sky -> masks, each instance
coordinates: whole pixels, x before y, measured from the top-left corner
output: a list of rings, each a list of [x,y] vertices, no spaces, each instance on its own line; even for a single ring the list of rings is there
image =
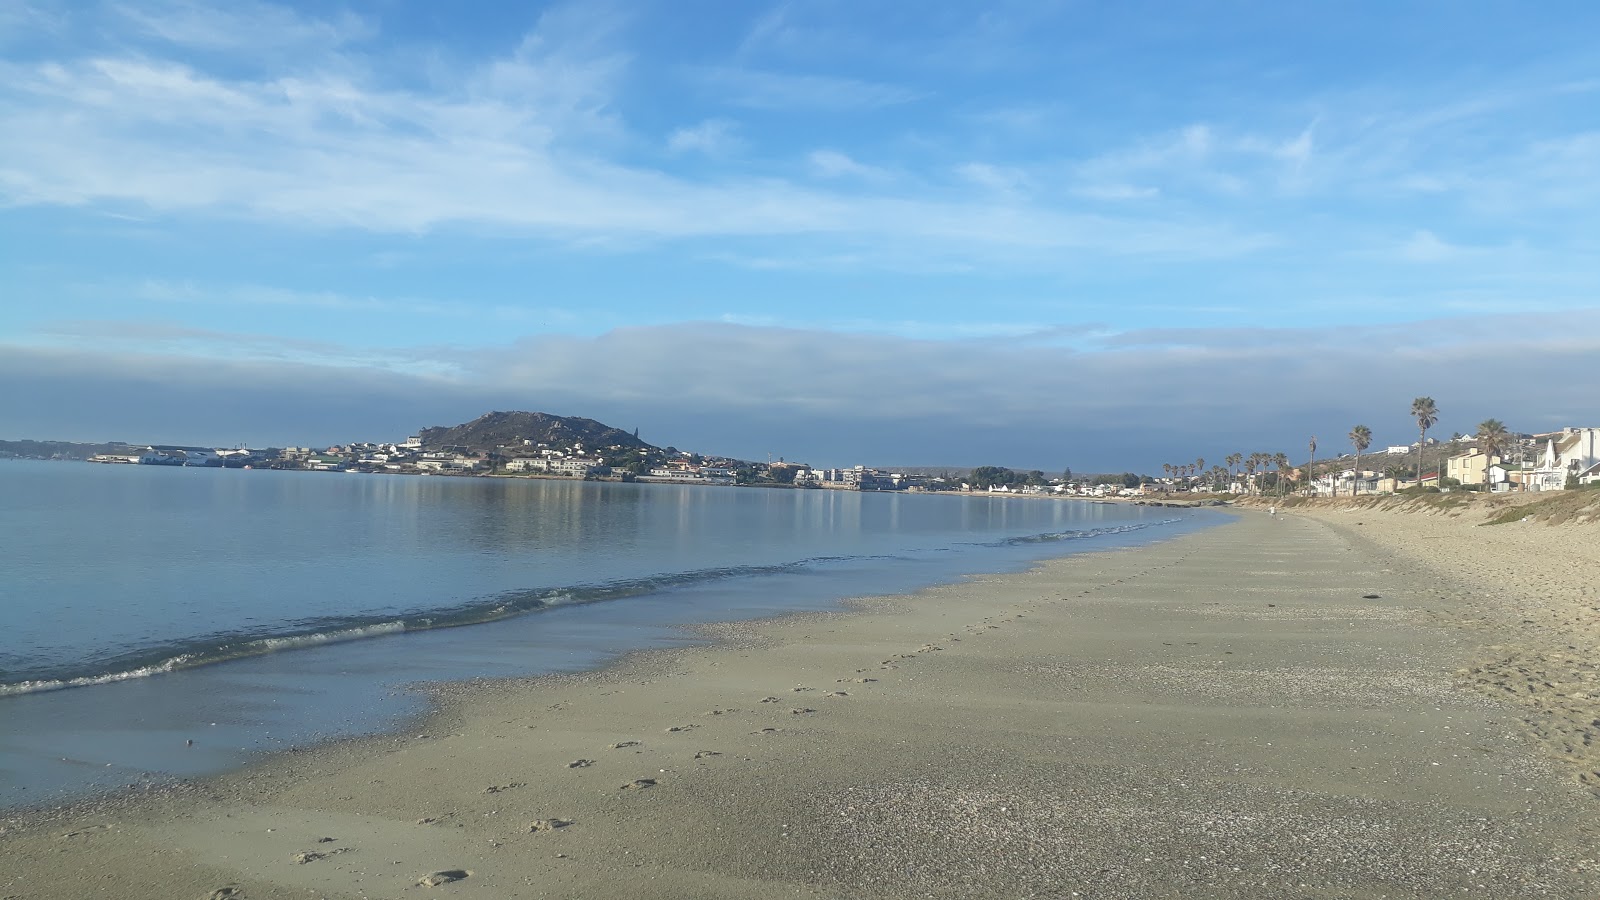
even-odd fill
[[[1528,433],[1600,422],[1600,6],[1590,3],[808,2],[353,3],[11,1],[0,5],[0,438],[295,446],[395,439],[501,408],[593,417],[663,446],[825,465],[1006,465],[1055,471],[1140,471],[1252,451],[1330,454],[1358,422],[1382,445],[1416,440],[1411,398],[1434,397],[1443,438],[1493,416]]]

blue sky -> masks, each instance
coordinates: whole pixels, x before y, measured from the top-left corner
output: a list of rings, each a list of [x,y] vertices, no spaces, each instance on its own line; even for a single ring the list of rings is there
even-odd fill
[[[1146,470],[1201,455],[1339,445],[1351,424],[1367,422],[1384,442],[1406,439],[1410,397],[1434,395],[1446,435],[1494,415],[1525,431],[1593,422],[1600,332],[1600,9],[1589,4],[949,3],[62,3],[22,0],[0,10],[0,436],[304,444],[391,437],[509,407],[593,416],[656,441],[757,458]]]

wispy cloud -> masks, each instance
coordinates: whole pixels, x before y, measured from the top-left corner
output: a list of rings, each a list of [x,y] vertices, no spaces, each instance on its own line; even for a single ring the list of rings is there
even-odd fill
[[[459,367],[443,360],[437,352],[417,348],[395,349],[358,348],[331,342],[205,329],[168,322],[143,320],[127,321],[86,320],[49,323],[34,331],[41,347],[66,347],[114,356],[133,353],[148,357],[287,363],[347,369],[403,371],[413,375],[450,376],[459,374]]]
[[[725,119],[709,119],[695,125],[676,129],[667,138],[667,149],[673,153],[700,153],[712,156],[719,156],[736,152],[745,145],[738,136],[736,123]]]
[[[806,157],[810,171],[818,177],[826,179],[841,178],[855,178],[871,180],[877,180],[889,177],[890,173],[886,169],[862,163],[842,152],[829,149],[820,149],[812,152]]]
[[[914,102],[925,97],[924,93],[897,85],[828,75],[784,73],[732,67],[706,67],[692,73],[701,88],[716,100],[735,106],[766,110],[865,111]]]
[[[188,48],[252,55],[285,50],[325,50],[372,36],[376,29],[352,13],[336,11],[331,18],[301,17],[285,7],[248,0],[238,0],[222,5],[186,0],[146,0],[137,4],[116,2],[109,8],[141,35]]]
[[[1400,256],[1408,261],[1428,263],[1444,262],[1459,258],[1464,252],[1462,248],[1443,240],[1429,230],[1418,230],[1400,247]]]
[[[185,62],[134,54],[67,59],[40,64],[0,63],[0,108],[13,136],[0,149],[0,205],[100,206],[121,214],[207,214],[323,227],[418,233],[459,224],[480,224],[578,244],[710,237],[799,235],[836,244],[830,252],[872,266],[888,239],[968,260],[1016,256],[1056,265],[1059,250],[1181,256],[1247,253],[1262,244],[1259,236],[1214,221],[1108,220],[1008,197],[1002,208],[984,194],[940,197],[821,190],[775,177],[725,175],[703,182],[609,160],[606,148],[624,128],[609,104],[629,59],[607,41],[617,26],[609,17],[593,23],[566,8],[547,15],[513,54],[460,73],[446,91],[423,94],[374,82],[342,47],[267,79],[226,75]],[[862,109],[914,99],[904,88],[828,77],[777,76],[727,69],[707,74],[740,102]],[[667,146],[680,152],[730,150],[735,139],[731,125],[716,118],[673,135]],[[809,160],[815,174],[862,178],[881,174],[835,151],[823,151]],[[970,169],[991,190],[1008,175],[996,167]],[[208,19],[182,27],[186,41],[207,41]],[[343,34],[308,21],[298,28],[307,35]]]

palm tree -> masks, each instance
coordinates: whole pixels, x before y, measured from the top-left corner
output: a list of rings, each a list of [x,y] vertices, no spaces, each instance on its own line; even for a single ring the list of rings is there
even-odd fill
[[[1317,447],[1317,440],[1315,436],[1312,436],[1309,441],[1309,459],[1307,469],[1307,476],[1308,496],[1315,496],[1315,471],[1314,466]]]
[[[1430,397],[1423,396],[1414,399],[1411,406],[1411,414],[1418,424],[1419,428],[1418,462],[1417,467],[1417,481],[1419,489],[1422,484],[1426,431],[1436,423],[1438,418],[1438,410],[1434,400]]]
[[[1228,455],[1225,460],[1228,467],[1228,479],[1230,483],[1230,489],[1234,476],[1234,467],[1239,466],[1243,459],[1242,453],[1235,452]]]
[[[1278,452],[1267,460],[1276,465],[1279,471],[1279,495],[1286,494],[1288,481],[1288,473],[1291,468],[1291,464],[1285,452]]]
[[[1485,455],[1484,490],[1490,490],[1490,464],[1493,458],[1502,454],[1510,441],[1510,435],[1503,423],[1496,419],[1491,418],[1479,424],[1476,435],[1481,450]]]
[[[1355,471],[1356,479],[1352,484],[1352,497],[1356,496],[1357,490],[1356,485],[1361,477],[1361,455],[1371,444],[1372,434],[1370,428],[1364,425],[1356,425],[1351,430],[1348,436],[1355,450]]]

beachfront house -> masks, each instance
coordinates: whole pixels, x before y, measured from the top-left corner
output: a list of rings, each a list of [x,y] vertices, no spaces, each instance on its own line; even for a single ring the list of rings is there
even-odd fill
[[[1560,431],[1534,436],[1545,439],[1546,446],[1540,457],[1538,465],[1523,472],[1524,490],[1547,491],[1565,489],[1569,477],[1577,479],[1580,484],[1600,478],[1600,428],[1566,428]]]
[[[1502,460],[1499,455],[1490,456],[1477,449],[1473,449],[1447,458],[1446,476],[1457,480],[1464,485],[1475,485],[1485,483],[1486,475],[1491,486],[1498,483],[1495,477],[1496,470],[1500,473],[1499,481],[1504,481],[1504,470],[1501,466]]]

